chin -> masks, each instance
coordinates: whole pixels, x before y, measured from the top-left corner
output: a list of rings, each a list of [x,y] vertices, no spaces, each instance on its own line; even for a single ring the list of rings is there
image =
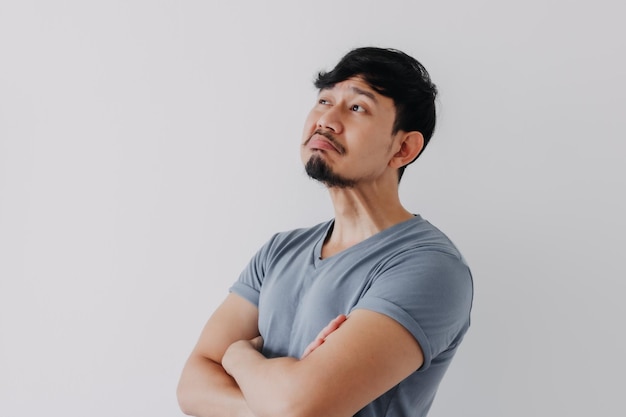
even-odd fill
[[[318,152],[309,157],[305,165],[305,171],[309,177],[324,184],[329,188],[353,188],[357,181],[342,176],[333,171],[324,158],[321,157],[322,153]]]

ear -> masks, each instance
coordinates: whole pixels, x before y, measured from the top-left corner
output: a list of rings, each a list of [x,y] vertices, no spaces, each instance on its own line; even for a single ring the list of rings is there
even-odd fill
[[[389,166],[396,169],[406,165],[413,161],[419,154],[423,148],[424,144],[424,138],[420,131],[412,131],[410,132],[399,132],[401,142],[399,151],[395,153],[389,163]]]

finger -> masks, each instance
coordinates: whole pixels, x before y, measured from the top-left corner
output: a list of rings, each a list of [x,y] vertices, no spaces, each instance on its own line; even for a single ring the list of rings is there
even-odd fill
[[[346,321],[347,317],[345,315],[341,314],[334,319],[319,333],[318,338],[320,338],[324,339],[330,335],[333,332],[338,329],[343,322]]]
[[[301,357],[302,360],[307,356],[314,350],[323,344],[326,338],[333,332],[338,329],[343,322],[347,320],[347,318],[345,315],[341,314],[334,319],[316,336],[315,340],[308,345],[305,350]]]
[[[307,346],[304,352],[301,357],[301,359],[303,359],[310,354],[310,353],[323,344],[324,340],[320,338],[317,338]]]

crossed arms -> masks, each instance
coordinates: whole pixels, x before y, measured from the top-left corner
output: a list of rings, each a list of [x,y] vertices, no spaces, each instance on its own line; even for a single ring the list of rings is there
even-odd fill
[[[355,310],[343,324],[340,318],[322,331],[300,359],[287,357],[267,359],[259,352],[262,342],[259,336],[257,307],[236,294],[230,294],[208,321],[183,370],[178,389],[178,399],[183,413],[199,417],[281,417],[285,416],[302,417],[314,416],[337,417],[350,417],[419,368],[423,362],[423,355],[419,344],[405,328],[390,317],[368,310]]]

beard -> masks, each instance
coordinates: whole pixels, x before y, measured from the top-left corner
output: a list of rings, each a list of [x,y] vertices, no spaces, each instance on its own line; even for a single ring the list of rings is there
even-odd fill
[[[331,167],[318,155],[312,155],[305,165],[305,170],[308,176],[311,178],[321,182],[330,188],[334,187],[341,188],[352,188],[356,184],[356,180],[349,179],[341,176],[332,171]]]

